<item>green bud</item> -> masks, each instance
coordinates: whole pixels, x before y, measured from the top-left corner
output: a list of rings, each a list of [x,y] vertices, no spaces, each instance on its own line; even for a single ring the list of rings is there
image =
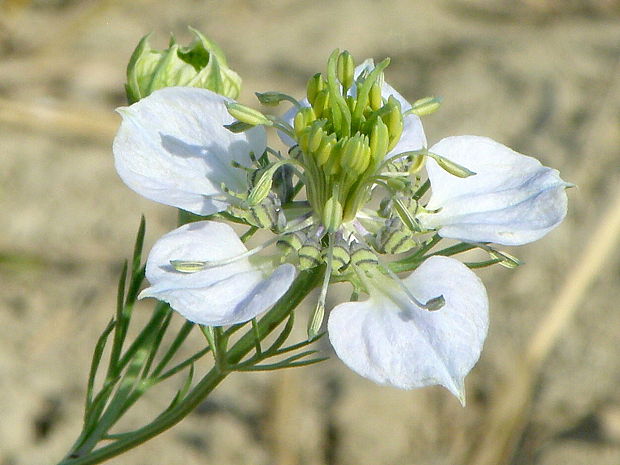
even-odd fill
[[[414,102],[411,109],[409,109],[407,113],[412,113],[418,116],[424,116],[429,115],[433,113],[438,110],[442,102],[442,98],[438,97],[425,97],[427,98],[420,99]]]
[[[434,159],[438,164],[442,168],[449,173],[460,178],[465,178],[476,174],[476,173],[466,168],[439,155],[434,153],[428,152],[428,156]]]
[[[172,36],[168,49],[162,50],[153,50],[149,44],[149,34],[143,37],[131,56],[127,69],[127,83],[125,87],[129,103],[133,103],[147,96],[157,89],[174,86],[185,86],[205,88],[234,99],[238,97],[241,85],[241,78],[227,66],[227,62],[223,52],[215,43],[209,40],[197,30],[189,28],[196,38],[188,47],[180,47]]]
[[[264,114],[259,111],[235,102],[226,104],[229,114],[239,121],[254,126],[261,125],[270,126],[274,123],[268,119]]]
[[[348,51],[344,51],[338,56],[337,65],[337,73],[338,79],[341,83],[345,91],[351,88],[353,82],[355,65],[353,58]]]
[[[315,74],[309,80],[307,84],[307,98],[310,104],[313,105],[318,94],[320,92],[327,86],[320,72]]]
[[[331,196],[326,202],[323,210],[322,219],[322,224],[326,229],[328,233],[332,233],[338,230],[342,223],[343,213],[343,208],[341,204],[335,196]]]

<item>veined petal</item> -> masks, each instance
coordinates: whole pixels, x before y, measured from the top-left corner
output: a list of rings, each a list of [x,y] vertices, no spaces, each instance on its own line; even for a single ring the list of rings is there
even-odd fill
[[[274,270],[270,267],[266,269],[255,266],[246,258],[240,259],[226,265],[214,267],[191,273],[177,272],[171,265],[171,260],[212,262],[238,256],[247,250],[231,227],[222,223],[210,221],[202,221],[187,224],[165,235],[157,241],[149,255],[146,267],[146,276],[151,285],[140,294],[140,298],[153,297],[166,302],[188,320],[201,324],[213,326],[229,325],[247,321],[268,309],[287,291],[295,277],[294,265],[286,264],[281,265]]]
[[[475,136],[457,136],[443,139],[429,150],[467,168],[477,174],[466,178],[459,178],[446,172],[434,160],[429,158],[426,165],[431,184],[432,194],[427,206],[427,210],[440,210],[436,213],[424,214],[418,217],[423,226],[430,229],[437,229],[442,237],[478,242],[492,242],[505,245],[520,245],[539,239],[559,224],[567,214],[567,199],[565,188],[571,185],[560,178],[558,171],[544,166],[534,158],[520,154],[503,145],[488,138]]]
[[[266,148],[266,135],[263,127],[254,128],[241,134],[234,134],[222,126],[235,121],[227,112],[225,104],[229,99],[205,89],[177,87],[160,89],[129,107],[122,107],[117,110],[123,119],[113,145],[116,169],[125,183],[138,193],[149,199],[201,215],[208,215],[225,209],[228,204],[222,200],[222,183],[234,191],[243,191],[247,189],[247,177],[244,171],[231,165],[233,161],[245,166],[251,166],[250,151],[260,156]]]
[[[329,316],[328,328],[330,340],[338,356],[352,369],[361,375],[377,383],[407,389],[433,385],[443,385],[464,403],[464,378],[478,360],[488,330],[488,301],[485,289],[478,277],[463,264],[451,258],[436,256],[428,259],[401,283],[421,302],[443,295],[446,303],[440,310],[430,311],[419,308],[397,283],[384,276],[370,292],[370,298],[362,302],[348,302],[335,307]]]

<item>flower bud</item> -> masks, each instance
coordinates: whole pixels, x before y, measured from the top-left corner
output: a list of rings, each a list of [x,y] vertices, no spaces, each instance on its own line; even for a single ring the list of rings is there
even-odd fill
[[[213,42],[209,40],[197,30],[189,28],[196,38],[188,47],[180,47],[172,36],[168,49],[163,50],[154,50],[149,46],[149,34],[142,38],[132,55],[127,68],[127,83],[125,87],[129,103],[133,103],[161,88],[175,86],[184,86],[205,88],[234,99],[240,94],[241,78],[227,66],[226,59],[221,49]]]
[[[235,102],[226,104],[229,114],[241,122],[254,126],[260,125],[271,126],[273,124],[264,114],[257,110]]]

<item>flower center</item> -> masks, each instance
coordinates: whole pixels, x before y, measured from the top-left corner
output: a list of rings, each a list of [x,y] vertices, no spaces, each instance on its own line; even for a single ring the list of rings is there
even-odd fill
[[[367,202],[385,156],[399,142],[403,129],[403,116],[399,101],[393,97],[386,100],[382,96],[383,70],[390,64],[387,58],[373,68],[367,68],[356,77],[354,73],[355,66],[352,56],[346,51],[341,53],[337,50],[329,57],[326,76],[317,73],[309,80],[307,88],[307,99],[310,105],[299,109],[294,118],[294,130],[298,144],[290,154],[303,165],[307,198],[313,210],[317,214],[328,231],[335,232],[343,222],[354,220],[359,209]]]

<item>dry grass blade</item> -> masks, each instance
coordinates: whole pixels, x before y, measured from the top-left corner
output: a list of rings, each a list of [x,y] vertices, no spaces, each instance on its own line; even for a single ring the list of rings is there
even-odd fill
[[[616,187],[611,206],[604,216],[586,248],[571,272],[567,277],[559,294],[539,328],[532,338],[524,357],[515,373],[513,379],[508,380],[505,389],[499,391],[490,409],[490,416],[484,428],[484,437],[472,454],[468,464],[473,465],[496,465],[505,463],[509,460],[525,426],[533,392],[533,386],[547,356],[570,321],[604,264],[606,259],[611,256],[620,239],[620,178],[614,183]]]
[[[55,134],[62,133],[86,137],[90,137],[109,142],[118,128],[119,118],[111,112],[106,112],[73,108],[69,107],[57,108],[32,103],[18,102],[0,98],[0,123],[13,125],[23,128]]]

